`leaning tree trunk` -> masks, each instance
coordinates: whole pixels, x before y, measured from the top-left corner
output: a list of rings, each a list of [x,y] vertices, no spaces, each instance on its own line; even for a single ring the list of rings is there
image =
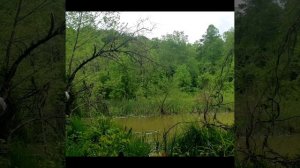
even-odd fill
[[[164,107],[166,99],[167,99],[168,93],[166,93],[164,98],[161,104],[160,109],[160,114],[163,115],[167,114]]]

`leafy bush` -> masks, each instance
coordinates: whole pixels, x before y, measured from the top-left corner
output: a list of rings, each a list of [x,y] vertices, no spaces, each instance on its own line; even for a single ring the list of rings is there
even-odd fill
[[[84,124],[81,119],[81,124],[78,119],[73,119],[67,130],[68,135],[67,144],[67,156],[118,156],[119,153],[122,152],[127,156],[147,156],[150,151],[150,145],[146,143],[143,139],[138,139],[133,136],[131,130],[127,131],[123,130],[116,126],[111,122],[110,118],[102,117],[94,120],[96,122],[90,122],[88,126],[85,126],[85,129],[78,129],[78,125]]]
[[[112,101],[110,108],[111,114],[118,116],[135,115],[149,115],[157,113],[158,104],[155,104],[155,101],[149,99],[149,100],[144,99],[140,98],[142,99],[130,100]]]
[[[144,137],[139,138],[135,137],[132,137],[130,142],[125,148],[124,152],[125,156],[132,156],[147,157],[151,151],[151,146],[150,144],[146,142]]]
[[[178,66],[177,71],[176,69],[175,79],[177,83],[179,88],[183,91],[187,91],[186,92],[190,91],[192,79],[190,72],[189,72],[187,67],[185,64],[183,65]]]
[[[192,124],[185,128],[184,133],[175,138],[170,146],[174,146],[172,150],[171,155],[176,156],[219,156],[217,157],[233,156],[234,144],[233,142],[234,138],[234,133],[232,132],[225,131],[215,127],[202,127],[198,125]]]

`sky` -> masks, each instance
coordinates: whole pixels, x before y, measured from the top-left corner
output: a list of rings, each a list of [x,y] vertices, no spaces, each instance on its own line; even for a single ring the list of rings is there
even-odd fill
[[[211,24],[218,28],[221,35],[232,27],[234,27],[234,12],[120,12],[120,21],[123,22],[128,23],[128,26],[131,26],[135,25],[138,19],[144,19],[148,18],[149,20],[145,26],[155,25],[155,29],[149,34],[145,34],[146,37],[151,38],[157,37],[159,38],[163,35],[172,34],[174,30],[179,31],[184,31],[185,35],[188,35],[188,39],[190,43],[194,43],[197,40],[201,39],[202,35],[205,34],[207,27]]]

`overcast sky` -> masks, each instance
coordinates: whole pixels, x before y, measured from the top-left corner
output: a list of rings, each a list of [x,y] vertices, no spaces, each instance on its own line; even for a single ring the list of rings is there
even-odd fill
[[[184,31],[185,35],[188,35],[189,42],[193,43],[197,40],[199,40],[206,31],[207,27],[211,24],[215,25],[219,30],[221,34],[229,29],[234,26],[234,12],[120,12],[120,18],[121,22],[128,23],[130,25],[134,25],[138,19],[150,18],[148,24],[155,24],[156,28],[152,32],[151,34],[146,34],[147,38],[159,37],[159,38],[163,35],[173,33],[174,30],[180,31]]]

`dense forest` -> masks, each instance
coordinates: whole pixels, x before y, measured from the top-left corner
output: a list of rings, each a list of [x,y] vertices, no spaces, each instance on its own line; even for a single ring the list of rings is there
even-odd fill
[[[181,31],[175,31],[171,34],[164,35],[160,38],[146,38],[143,33],[151,31],[154,27],[143,27],[145,20],[138,20],[135,27],[128,27],[126,23],[121,23],[119,13],[109,12],[67,12],[66,45],[66,68],[67,82],[66,95],[68,99],[66,110],[68,115],[67,122],[67,156],[116,156],[120,155],[131,156],[233,156],[233,89],[234,78],[233,69],[233,57],[234,29],[232,28],[221,35],[218,29],[213,24],[208,26],[203,36],[196,42],[192,44],[188,42],[188,37]]]

